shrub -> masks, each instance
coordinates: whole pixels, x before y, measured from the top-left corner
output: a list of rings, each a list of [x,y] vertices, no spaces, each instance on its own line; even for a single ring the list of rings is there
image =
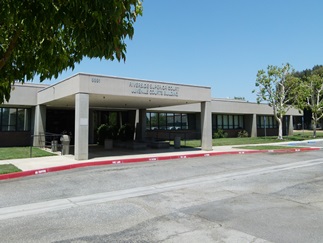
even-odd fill
[[[245,130],[241,130],[243,131],[239,131],[237,135],[239,138],[248,137],[249,136],[247,131]]]
[[[102,124],[98,127],[97,131],[98,137],[98,143],[101,145],[103,145],[106,138],[111,139],[115,139],[117,136],[117,130],[116,126],[114,126],[106,124]]]
[[[228,137],[228,133],[223,131],[222,129],[218,129],[214,132],[213,137],[214,138],[227,138]]]

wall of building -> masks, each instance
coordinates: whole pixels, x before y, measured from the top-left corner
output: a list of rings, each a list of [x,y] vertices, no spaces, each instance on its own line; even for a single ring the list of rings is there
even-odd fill
[[[5,103],[1,105],[4,106],[15,106],[13,107],[25,106],[23,107],[29,106],[29,107],[38,105],[37,104],[37,93],[47,87],[49,86],[47,85],[37,84],[33,84],[29,83],[21,84],[18,83],[13,86],[12,87],[11,96],[9,102],[3,102]]]
[[[23,146],[30,146],[32,142],[31,134],[30,130],[29,132],[0,132],[0,147],[4,147]]]
[[[266,135],[267,136],[278,136],[278,129],[276,128],[265,128],[267,129],[261,128],[257,128],[257,135],[258,137],[262,137]]]

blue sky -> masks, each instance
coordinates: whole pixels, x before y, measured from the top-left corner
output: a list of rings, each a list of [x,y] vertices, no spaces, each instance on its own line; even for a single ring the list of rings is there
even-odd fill
[[[62,73],[57,80],[45,81],[52,84],[76,73],[81,72],[178,83],[196,85],[208,86],[212,88],[212,96],[216,98],[223,98],[244,97],[249,101],[255,101],[256,97],[253,92],[257,71],[261,69],[266,69],[268,65],[281,65],[288,62],[297,70],[311,69],[314,65],[323,64],[323,0],[317,0],[244,0],[202,0],[198,1],[188,0],[145,0],[143,4],[144,8],[143,16],[139,18],[135,25],[135,34],[133,40],[127,42],[127,61],[123,63],[94,59],[85,59],[73,70],[68,70]]]

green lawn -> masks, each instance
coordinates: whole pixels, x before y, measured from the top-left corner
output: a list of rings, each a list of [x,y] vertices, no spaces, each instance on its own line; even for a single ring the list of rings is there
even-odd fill
[[[12,159],[29,158],[30,156],[30,147],[5,147],[0,148],[0,160],[8,160]],[[5,174],[17,172],[22,171],[19,169],[11,164],[4,164],[0,165],[0,174]],[[38,148],[33,147],[32,150],[32,157],[38,157],[51,156],[56,155]]]
[[[286,146],[272,145],[252,145],[250,146],[244,146],[234,147],[236,148],[243,149],[260,150],[272,150],[289,149],[297,149],[301,147],[289,146],[284,145]]]
[[[235,145],[254,144],[273,143],[291,141],[299,141],[315,139],[312,136],[313,133],[311,131],[307,131],[303,133],[302,131],[297,131],[296,133],[295,131],[293,136],[287,136],[283,137],[283,140],[279,140],[278,141],[277,136],[257,137],[233,138],[221,138],[213,139],[213,146],[230,146]],[[185,141],[181,141],[181,146],[194,147],[200,147],[201,145],[201,141],[199,140],[189,140]],[[319,131],[318,130],[316,139],[323,138],[323,132]],[[173,145],[173,141],[170,141],[170,144]]]
[[[3,147],[1,148],[0,149],[0,160],[18,159],[23,158],[30,158],[30,147]],[[33,147],[32,150],[32,157],[38,157],[51,156],[56,155],[38,148]]]
[[[0,174],[5,174],[17,172],[18,172],[22,171],[13,165],[11,164],[2,164],[4,165],[0,165]]]

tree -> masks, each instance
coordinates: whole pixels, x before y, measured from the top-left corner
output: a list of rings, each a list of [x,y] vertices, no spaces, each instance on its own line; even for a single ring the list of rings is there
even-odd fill
[[[126,47],[125,40],[134,36],[134,24],[138,15],[142,14],[141,0],[121,0],[117,1],[99,0],[84,1],[80,0],[71,0],[67,1],[61,0],[46,1],[22,0],[2,0],[0,10],[0,104],[10,98],[11,85],[15,82],[24,82],[33,79],[35,75],[40,75],[40,81],[58,76],[64,70],[68,68],[74,68],[75,63],[79,63],[83,57],[96,58],[103,58],[109,60],[125,60]]]
[[[300,79],[299,85],[295,89],[294,93],[295,101],[296,106],[301,110],[307,109],[311,111],[312,115],[312,121],[313,137],[317,137],[316,136],[317,125],[319,121],[323,116],[323,66],[316,66],[311,70],[306,70],[299,72],[294,75]]]
[[[283,139],[282,132],[282,124],[283,117],[292,106],[293,100],[291,95],[291,91],[297,84],[298,79],[294,76],[290,75],[293,71],[290,65],[288,63],[279,67],[271,65],[267,66],[267,71],[261,70],[258,71],[255,86],[259,88],[257,92],[257,103],[264,101],[268,102],[268,105],[273,108],[273,113],[279,127],[278,130],[278,139]],[[256,90],[252,91],[256,93]]]

